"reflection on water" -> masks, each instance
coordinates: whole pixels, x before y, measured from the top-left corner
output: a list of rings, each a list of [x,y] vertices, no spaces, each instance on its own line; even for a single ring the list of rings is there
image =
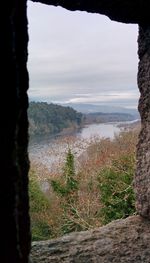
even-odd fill
[[[82,137],[80,138],[88,139],[93,136],[99,136],[103,138],[111,138],[111,140],[114,136],[114,135],[119,133],[120,132],[120,128],[118,127],[118,123],[106,123],[104,124],[93,124],[89,125],[86,127],[82,129],[80,133],[77,133],[77,136]]]
[[[68,149],[68,145],[72,150],[72,152],[76,155],[74,156],[78,156],[87,148],[90,141],[90,138],[99,136],[101,138],[108,138],[113,139],[114,135],[119,133],[122,129],[120,124],[124,124],[119,122],[115,123],[112,123],[94,124],[89,125],[83,128],[79,131],[67,136],[68,135],[47,136],[43,138],[39,137],[35,139],[30,141],[29,150],[29,154],[30,160],[36,162],[36,164],[41,165],[41,164],[45,166],[49,171],[53,171],[54,172],[56,168],[60,165],[61,165],[65,158],[66,153]]]

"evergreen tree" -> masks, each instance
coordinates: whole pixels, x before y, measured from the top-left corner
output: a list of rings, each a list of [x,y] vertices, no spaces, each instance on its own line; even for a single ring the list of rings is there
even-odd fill
[[[64,183],[57,180],[51,180],[51,184],[54,191],[55,192],[62,197],[61,201],[61,205],[63,209],[63,217],[64,223],[61,228],[63,234],[68,233],[73,231],[77,231],[81,228],[80,227],[76,222],[75,218],[77,218],[76,205],[77,200],[78,202],[78,182],[76,178],[75,179],[76,174],[75,173],[74,156],[72,153],[70,148],[69,147],[66,157],[66,159],[63,171],[63,178],[65,182]]]
[[[74,157],[73,153],[72,153],[70,148],[69,147],[66,157],[66,159],[63,171],[64,179],[65,177],[65,185],[62,185],[59,181],[53,180],[51,180],[51,184],[53,189],[57,194],[68,197],[74,193],[78,188],[78,183],[76,179],[75,178],[75,172]]]
[[[66,179],[66,186],[69,192],[73,191],[77,189],[77,180],[75,178],[75,170],[74,159],[74,155],[72,153],[70,148],[69,147],[68,152],[66,157],[66,161],[64,169],[64,175]]]

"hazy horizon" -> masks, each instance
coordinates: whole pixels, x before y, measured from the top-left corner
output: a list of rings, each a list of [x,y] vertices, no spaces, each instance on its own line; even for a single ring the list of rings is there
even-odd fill
[[[59,7],[55,7],[34,3],[28,2],[29,38],[29,52],[28,67],[30,75],[29,84],[30,88],[28,94],[30,100],[51,102],[56,103],[81,103],[103,105],[118,106],[128,108],[137,108],[139,93],[137,86],[137,69],[138,65],[137,48],[137,38],[138,32],[137,25],[128,25],[111,21],[105,16],[94,14],[89,14],[86,12],[71,12]]]

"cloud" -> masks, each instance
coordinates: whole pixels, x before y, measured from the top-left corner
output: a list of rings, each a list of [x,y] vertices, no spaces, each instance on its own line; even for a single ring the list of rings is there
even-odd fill
[[[138,60],[137,59],[137,25],[127,25],[110,21],[107,17],[96,14],[89,14],[85,12],[70,12],[64,9],[33,3],[29,1],[28,6],[29,30],[29,54],[28,65],[30,80],[30,88],[28,92],[30,99],[53,101],[70,101],[91,102],[96,103],[100,102],[125,103],[136,104],[139,95],[138,93],[136,80]]]

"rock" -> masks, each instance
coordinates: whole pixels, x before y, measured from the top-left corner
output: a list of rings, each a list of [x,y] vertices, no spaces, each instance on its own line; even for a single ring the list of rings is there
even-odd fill
[[[139,47],[138,52],[139,57],[138,76],[138,85],[140,93],[139,106],[138,106],[141,117],[141,131],[139,137],[139,141],[137,147],[137,163],[135,176],[134,181],[134,188],[136,196],[136,208],[138,212],[141,216],[146,217],[150,219],[150,26],[140,26],[139,31],[138,43]]]
[[[48,5],[61,6],[69,10],[73,11],[77,10],[90,12],[93,13],[97,13],[102,14],[107,16],[112,20],[118,21],[119,22],[128,23],[149,24],[150,22],[150,18],[149,14],[150,2],[147,0],[142,1],[136,0],[105,0],[97,0],[93,1],[77,0],[72,1],[64,0],[31,0],[34,2],[38,2],[43,3]]]
[[[2,1],[1,32],[1,39],[0,43],[1,51],[1,83],[4,83],[1,89],[1,127],[0,131],[1,143],[1,190],[0,194],[1,208],[1,241],[0,262],[11,263],[28,263],[28,257],[30,246],[29,202],[28,193],[28,178],[27,176],[29,168],[28,151],[28,121],[27,116],[28,100],[27,93],[29,80],[27,69],[28,47],[27,14],[26,10],[27,4],[26,0],[18,1]],[[55,240],[43,242],[33,243],[32,250],[32,258],[33,262],[88,262],[100,262],[104,263],[109,262],[121,263],[136,262],[150,262],[150,239],[149,235],[150,223],[138,216],[114,222],[102,228],[86,232],[76,233]],[[71,10],[80,10],[104,14],[114,20],[127,23],[137,23],[140,25],[138,45],[139,43],[139,55],[138,86],[141,94],[139,104],[139,109],[141,117],[141,131],[137,151],[137,166],[134,184],[136,195],[136,206],[139,214],[150,219],[150,128],[150,17],[149,13],[150,5],[150,1],[128,0],[101,0],[89,1],[81,0],[77,1],[59,0],[32,0],[35,2],[40,2],[55,5],[60,5]]]
[[[57,239],[45,241],[35,242],[32,243],[31,258],[33,263],[90,263],[94,262],[95,263],[139,263],[150,263],[150,222],[146,219],[139,216],[133,216],[126,219],[114,221],[106,226],[88,231],[84,231],[70,234]]]

